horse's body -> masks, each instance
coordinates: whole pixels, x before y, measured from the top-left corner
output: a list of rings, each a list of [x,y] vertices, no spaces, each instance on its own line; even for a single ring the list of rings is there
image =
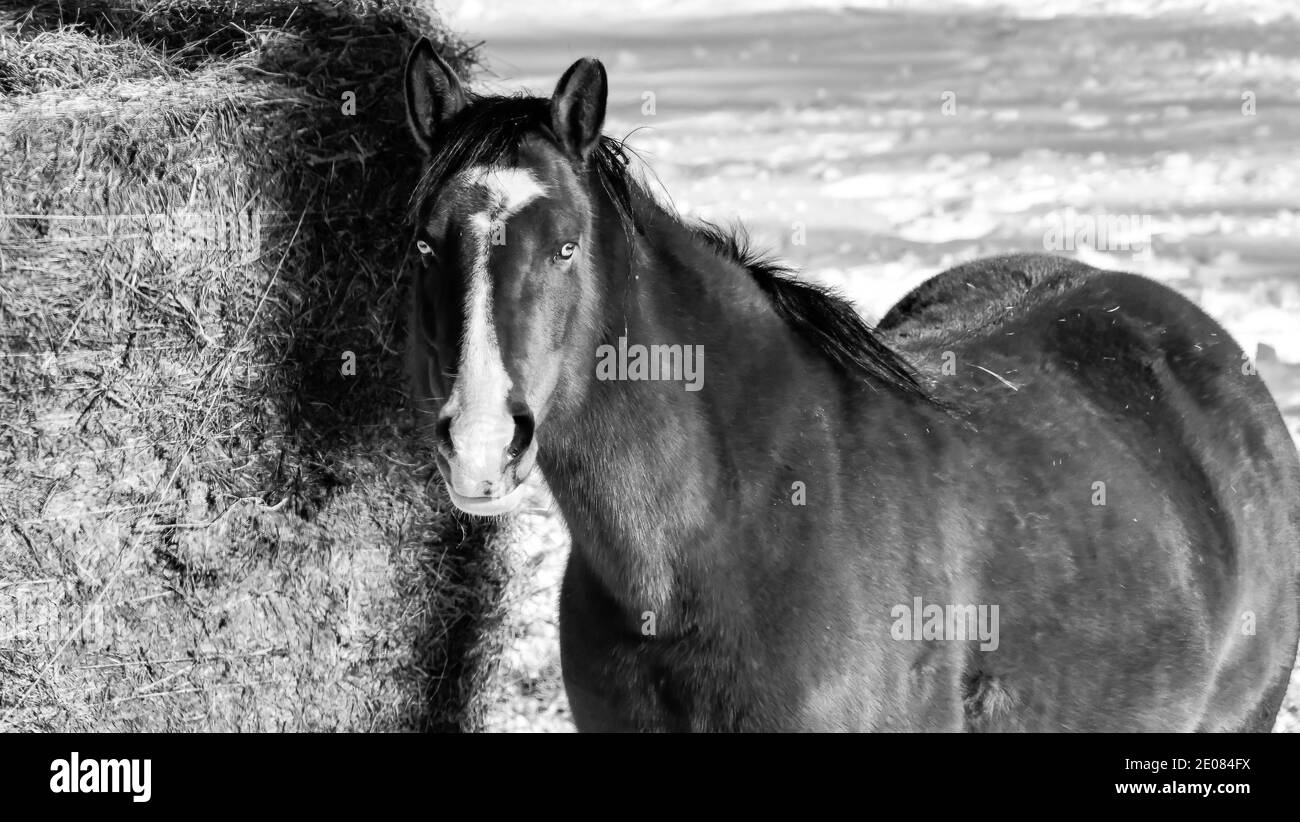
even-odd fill
[[[590,567],[609,537],[577,531],[561,604],[565,678],[579,727],[949,730],[1270,730],[1288,680],[1296,648],[1295,552],[1300,543],[1300,472],[1287,433],[1258,377],[1244,373],[1240,350],[1219,327],[1182,297],[1136,276],[1103,272],[1053,257],[984,260],[940,275],[903,301],[881,323],[891,340],[917,364],[933,364],[935,392],[961,411],[955,415],[834,375],[813,351],[751,356],[749,340],[731,349],[715,344],[710,370],[734,359],[755,369],[740,380],[763,389],[737,392],[714,449],[760,453],[755,474],[711,471],[701,500],[669,503],[715,513],[679,541],[691,594],[668,612],[700,611],[687,625],[649,641],[640,635],[635,604],[620,605]],[[973,642],[898,642],[891,637],[891,605],[923,602],[1000,605],[1000,647],[986,654]],[[758,442],[727,444],[735,428],[769,431]],[[807,482],[807,505],[791,505],[791,484]],[[673,422],[639,419],[671,442]],[[945,350],[956,355],[956,374],[941,374]],[[565,510],[567,483],[551,481]],[[1243,633],[1248,610],[1256,616],[1255,634]]]
[[[417,136],[433,145],[434,125],[466,141],[492,119],[517,118],[516,134],[492,157],[435,157],[416,219],[424,249],[450,244],[479,280],[424,271],[412,319],[416,406],[428,414],[454,501],[469,511],[494,513],[536,461],[563,514],[574,541],[560,601],[563,674],[577,725],[584,730],[1269,730],[1296,654],[1300,462],[1272,399],[1229,336],[1189,301],[1147,280],[1040,255],[973,262],[934,278],[901,301],[872,334],[841,300],[790,280],[717,234],[691,227],[621,176],[598,137],[604,74],[581,62],[564,77],[553,101],[466,100],[428,65],[415,69],[416,100],[432,83],[436,106],[412,117]],[[638,344],[700,345],[705,355],[701,391],[671,380],[597,379],[597,350],[621,337]],[[900,636],[899,608],[920,605],[997,607],[995,642]],[[453,242],[491,215],[505,214],[516,238],[507,250]],[[473,391],[470,351],[498,375]],[[560,255],[539,255],[534,249],[573,236]],[[512,170],[488,183],[475,163]],[[582,203],[571,212],[551,213],[552,200]]]

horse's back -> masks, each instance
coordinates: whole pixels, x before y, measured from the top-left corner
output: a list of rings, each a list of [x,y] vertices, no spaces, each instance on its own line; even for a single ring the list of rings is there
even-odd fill
[[[1096,270],[1064,258],[1042,255],[1025,254],[1001,256],[977,260],[947,270],[925,281],[899,300],[877,324],[878,331],[894,336],[909,337],[966,331],[1001,315],[1008,299],[1018,302],[1037,286],[1054,279],[1070,282],[1086,277]]]
[[[907,295],[881,321],[878,329],[916,364],[938,395],[965,417],[988,462],[1002,461],[1004,496],[1022,488],[1027,502],[995,502],[1022,526],[989,531],[993,539],[1014,543],[1031,533],[1056,535],[1071,546],[989,546],[986,597],[1012,599],[1022,609],[1071,609],[1060,664],[1091,646],[1099,666],[1120,666],[1118,681],[1139,681],[1153,693],[1163,687],[1178,693],[1186,710],[1168,709],[1162,720],[1197,728],[1268,730],[1278,709],[1294,660],[1297,638],[1297,552],[1300,548],[1300,460],[1271,396],[1233,339],[1194,304],[1156,282],[1041,254],[980,260],[939,274]],[[998,577],[1029,554],[1041,565],[1069,567],[1054,578],[1045,571],[1038,597],[998,589]],[[1149,694],[1127,694],[1132,714],[1155,718],[1164,711]],[[1020,659],[1010,647],[1003,678],[1014,683],[1043,649]],[[1107,643],[1141,625],[1132,640],[1147,645],[1106,658]],[[1064,690],[1085,702],[1101,697],[1107,686],[1099,683],[1090,692],[1079,683]],[[1058,616],[1034,617],[1034,634],[1042,635]],[[982,675],[996,682],[997,663],[988,661]],[[1025,529],[1035,516],[1054,522]],[[1184,662],[1186,673],[1159,669]],[[1041,685],[1053,672],[1034,671]]]

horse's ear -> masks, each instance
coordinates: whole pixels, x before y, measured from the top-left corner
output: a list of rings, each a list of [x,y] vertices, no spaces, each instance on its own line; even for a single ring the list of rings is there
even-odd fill
[[[594,58],[583,58],[574,63],[564,74],[559,81],[551,101],[552,128],[562,148],[576,159],[585,160],[599,141],[605,115],[607,95],[607,73],[600,61]]]
[[[465,94],[455,73],[436,52],[428,39],[422,37],[411,50],[405,67],[405,98],[408,125],[417,142],[426,153],[431,152],[435,142],[435,136],[439,127],[458,112],[465,104]]]

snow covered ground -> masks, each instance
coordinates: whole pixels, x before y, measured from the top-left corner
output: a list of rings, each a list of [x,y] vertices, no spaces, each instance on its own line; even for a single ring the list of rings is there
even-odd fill
[[[1296,194],[1300,184],[1300,5],[1272,0],[1037,0],[1030,2],[792,2],[572,1],[539,5],[518,0],[466,0],[444,4],[452,23],[471,40],[484,39],[490,72],[479,88],[547,94],[570,61],[589,53],[605,61],[612,85],[607,132],[629,138],[682,212],[746,226],[760,244],[776,250],[811,278],[840,287],[873,320],[924,278],[961,261],[1006,251],[1050,250],[1160,279],[1196,300],[1251,351],[1300,438],[1300,215]],[[555,648],[554,607],[566,541],[554,515],[527,514],[518,552],[533,573],[516,584],[520,640],[502,663],[513,693],[493,718],[495,728],[563,729],[567,722]]]

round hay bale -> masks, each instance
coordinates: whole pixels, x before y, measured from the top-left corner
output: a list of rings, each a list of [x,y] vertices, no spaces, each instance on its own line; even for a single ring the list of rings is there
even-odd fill
[[[458,71],[470,69],[474,54],[418,3],[168,2],[39,3],[0,16],[0,460],[0,730],[150,730],[474,729],[481,724],[504,573],[491,548],[497,530],[454,513],[420,444],[411,441],[401,362],[408,240],[401,219],[415,164],[401,109],[401,65],[412,41],[429,34]]]

